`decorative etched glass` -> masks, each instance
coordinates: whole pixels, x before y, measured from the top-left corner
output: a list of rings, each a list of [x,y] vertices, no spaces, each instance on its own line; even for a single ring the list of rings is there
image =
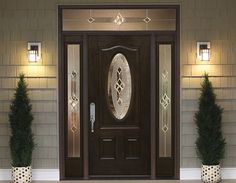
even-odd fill
[[[171,157],[171,45],[169,44],[163,44],[159,45],[159,74],[160,72],[159,81],[159,109],[160,107],[159,114],[159,157]]]
[[[107,85],[108,93],[108,99],[109,107],[113,115],[118,119],[123,119],[126,115],[128,111],[130,105],[132,92],[132,85],[130,68],[127,60],[125,56],[121,53],[117,53],[113,58],[110,65],[108,75],[108,81]]]
[[[67,49],[68,55],[68,157],[80,157],[80,82],[79,78],[80,74],[80,45],[76,45],[70,44]]]

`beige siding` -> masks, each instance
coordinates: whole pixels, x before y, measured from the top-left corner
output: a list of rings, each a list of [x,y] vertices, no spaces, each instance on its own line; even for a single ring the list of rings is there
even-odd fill
[[[235,86],[236,62],[234,58],[236,55],[236,46],[235,42],[236,30],[235,21],[230,21],[236,18],[236,14],[234,9],[236,6],[236,1],[205,0],[207,1],[199,0],[201,1],[188,1],[188,5],[184,0],[182,4],[181,49],[182,75],[182,87],[181,91],[182,97],[181,102],[182,100],[181,120],[182,124],[181,133],[182,140],[181,165],[183,167],[196,167],[200,166],[195,150],[196,129],[193,119],[194,114],[198,108],[197,100],[199,96],[199,92],[202,73],[206,70],[210,74],[217,96],[217,102],[224,108],[223,121],[223,129],[227,142],[226,153],[226,157],[223,163],[223,167],[229,167],[236,166],[235,141],[236,116],[235,113],[236,105],[235,94],[236,90]],[[204,40],[211,41],[211,60],[208,65],[204,65],[199,61],[196,60],[196,41],[201,41]]]
[[[58,168],[58,136],[57,81],[57,4],[113,2],[134,2],[133,0],[120,1],[108,0],[104,1],[94,0],[1,0],[0,3],[0,168],[10,168],[10,160],[8,144],[9,136],[8,116],[10,100],[14,93],[13,89],[16,85],[17,80],[17,76],[21,71],[26,74],[29,85],[35,118],[33,128],[37,145],[34,155],[33,162],[34,168]],[[197,100],[199,93],[202,72],[206,69],[209,73],[214,86],[218,97],[218,103],[222,105],[225,109],[223,117],[223,126],[224,134],[227,140],[226,157],[223,163],[224,167],[236,166],[236,66],[236,13],[235,9],[236,5],[236,0],[169,0],[168,3],[181,3],[181,9],[181,105],[180,109],[181,119],[181,167],[198,167],[200,164],[195,152],[195,144],[196,132],[193,117],[197,109]],[[30,67],[27,61],[26,47],[27,41],[35,41],[42,41],[42,51],[43,57],[41,62]],[[203,41],[206,40],[211,41],[212,53],[211,60],[207,66],[196,60],[196,41]],[[151,1],[139,0],[135,2],[163,2],[167,4],[167,0],[155,0]]]
[[[54,8],[49,8],[48,3],[43,4],[37,3],[39,1],[20,1],[12,0],[8,1],[2,0],[0,2],[0,56],[0,168],[10,168],[10,155],[8,145],[10,131],[9,128],[8,116],[10,101],[13,96],[19,73],[24,72],[27,78],[26,79],[29,85],[29,93],[33,107],[34,118],[33,129],[37,146],[33,155],[33,164],[34,168],[58,168],[58,131],[57,108],[57,38],[56,29],[57,31],[56,4],[52,1],[49,2],[54,4]],[[42,60],[36,64],[29,64],[27,60],[27,41],[42,41]]]

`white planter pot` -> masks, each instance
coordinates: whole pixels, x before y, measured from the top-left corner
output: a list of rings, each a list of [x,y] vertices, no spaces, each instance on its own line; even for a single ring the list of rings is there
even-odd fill
[[[14,183],[30,183],[32,180],[32,170],[31,166],[27,166],[29,167],[12,167],[12,179]]]
[[[202,165],[201,172],[201,178],[204,183],[217,183],[221,181],[221,172],[220,165]]]

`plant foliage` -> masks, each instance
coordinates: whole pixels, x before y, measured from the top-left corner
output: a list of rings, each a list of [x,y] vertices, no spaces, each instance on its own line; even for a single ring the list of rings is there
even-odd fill
[[[202,86],[199,101],[199,106],[198,111],[195,115],[195,122],[197,126],[198,136],[196,143],[197,149],[197,153],[203,165],[217,165],[221,162],[219,161],[224,158],[225,146],[226,144],[222,134],[222,124],[221,124],[223,108],[216,104],[216,96],[213,89],[212,84],[209,80],[208,74],[205,73],[203,83],[200,85]]]
[[[20,74],[20,78],[17,85],[16,91],[14,95],[14,98],[10,107],[10,111],[9,118],[11,130],[10,145],[12,164],[13,167],[24,167],[29,166],[31,165],[32,157],[32,153],[35,145],[34,143],[33,134],[31,129],[31,125],[33,120],[33,116],[31,111],[32,109],[32,105],[30,104],[30,100],[28,96],[28,93],[27,84],[24,78],[24,74]]]

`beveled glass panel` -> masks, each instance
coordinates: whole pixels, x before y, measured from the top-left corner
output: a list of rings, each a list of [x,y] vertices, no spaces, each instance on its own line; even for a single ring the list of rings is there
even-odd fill
[[[159,79],[159,157],[171,157],[171,44],[160,44],[159,47],[159,74],[160,72]]]
[[[80,75],[80,45],[78,44],[69,44],[67,48],[68,58],[68,111],[68,150],[67,148],[68,157],[80,157],[80,132],[81,134],[80,127]]]
[[[123,119],[126,115],[130,106],[132,91],[132,85],[130,68],[127,60],[125,56],[121,53],[117,53],[113,58],[110,65],[108,73],[108,81],[107,85],[108,93],[108,103],[110,110],[116,119]]]
[[[156,30],[176,30],[176,9],[63,9],[63,31],[84,31],[88,30],[97,31],[101,30],[102,31],[109,31],[107,30],[119,31]]]

